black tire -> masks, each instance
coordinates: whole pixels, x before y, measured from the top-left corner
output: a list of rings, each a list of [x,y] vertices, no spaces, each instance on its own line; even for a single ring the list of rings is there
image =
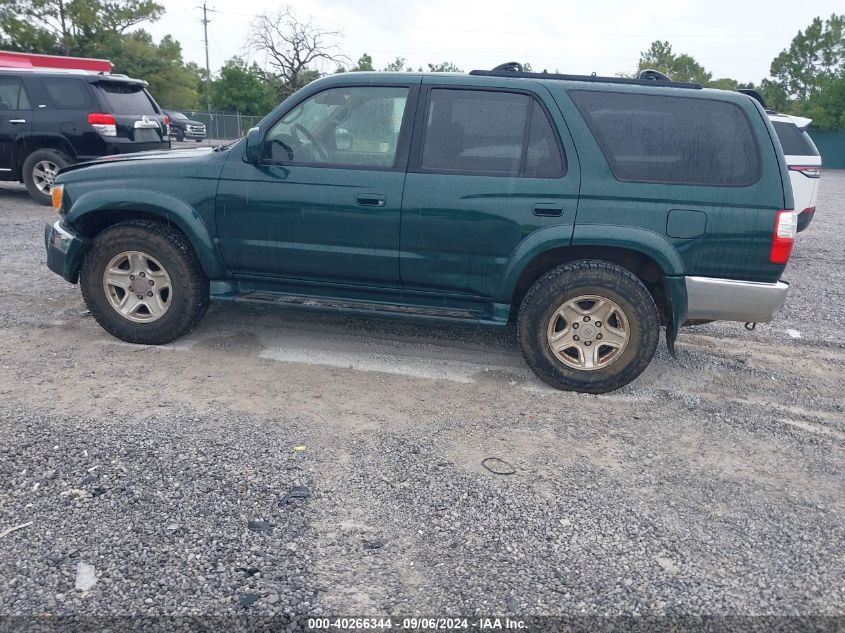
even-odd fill
[[[621,387],[636,379],[650,363],[659,340],[659,319],[657,309],[650,293],[635,275],[625,269],[608,262],[591,260],[565,264],[549,272],[536,281],[526,295],[520,307],[517,324],[518,340],[528,365],[544,382],[558,389],[592,393],[605,393]],[[611,300],[624,312],[628,327],[627,347],[609,364],[598,369],[587,370],[574,368],[559,360],[552,349],[549,339],[550,323],[558,308],[570,300],[584,295],[593,295]]]
[[[178,128],[174,131],[174,135],[177,141],[180,142],[184,140],[184,135],[183,131],[179,128]]]
[[[202,143],[203,139],[199,138],[198,138],[194,140],[198,143]]]
[[[209,283],[190,244],[182,234],[156,222],[137,220],[114,225],[101,232],[86,255],[80,273],[80,285],[86,305],[99,324],[112,335],[127,342],[141,344],[165,344],[189,332],[203,317],[209,305]],[[145,323],[132,321],[120,314],[109,302],[103,282],[105,268],[114,257],[126,251],[142,251],[158,261],[170,278],[172,290],[168,308],[159,319]]]
[[[22,169],[23,180],[27,190],[31,197],[38,203],[49,207],[52,203],[51,195],[48,189],[46,193],[41,191],[36,183],[35,169],[38,164],[47,161],[55,165],[60,169],[72,163],[72,159],[60,150],[49,148],[37,150],[28,155],[23,164]]]

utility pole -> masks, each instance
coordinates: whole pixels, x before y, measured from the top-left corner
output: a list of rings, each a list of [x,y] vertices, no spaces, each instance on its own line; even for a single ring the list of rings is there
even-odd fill
[[[208,41],[208,31],[207,27],[210,20],[207,17],[207,7],[205,1],[202,6],[203,12],[204,39],[205,47],[205,58],[207,75],[206,84],[206,99],[207,111],[211,112],[210,101],[210,81],[211,83],[210,71]]]

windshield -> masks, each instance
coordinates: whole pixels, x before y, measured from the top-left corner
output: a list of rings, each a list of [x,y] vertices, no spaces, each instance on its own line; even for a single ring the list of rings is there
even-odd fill
[[[169,111],[169,115],[171,119],[184,120],[188,120],[188,117],[182,113],[181,112]]]

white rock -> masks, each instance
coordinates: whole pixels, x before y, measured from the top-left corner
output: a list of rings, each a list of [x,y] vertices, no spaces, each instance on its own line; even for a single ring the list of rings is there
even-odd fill
[[[93,565],[80,562],[77,567],[77,572],[75,582],[75,589],[79,591],[89,591],[96,584],[97,580],[96,571]]]

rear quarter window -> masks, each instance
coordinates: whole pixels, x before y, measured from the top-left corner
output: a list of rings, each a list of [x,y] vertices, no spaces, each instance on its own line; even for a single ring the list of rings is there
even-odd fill
[[[801,131],[794,123],[778,121],[773,121],[772,123],[780,142],[785,155],[808,156],[819,156],[818,152],[813,143],[809,141],[806,133]]]
[[[91,100],[87,82],[80,79],[59,77],[45,77],[40,80],[50,100],[55,107],[63,109],[80,109],[85,108],[90,104]]]
[[[152,101],[145,89],[138,84],[111,82],[100,82],[96,84],[96,88],[102,95],[109,107],[110,112],[114,114],[133,115],[150,115],[158,114]]]
[[[761,175],[761,159],[759,149],[748,118],[741,108],[734,103],[709,99],[596,91],[576,90],[569,93],[596,139],[616,178],[623,181],[714,186],[748,186],[758,181]]]

